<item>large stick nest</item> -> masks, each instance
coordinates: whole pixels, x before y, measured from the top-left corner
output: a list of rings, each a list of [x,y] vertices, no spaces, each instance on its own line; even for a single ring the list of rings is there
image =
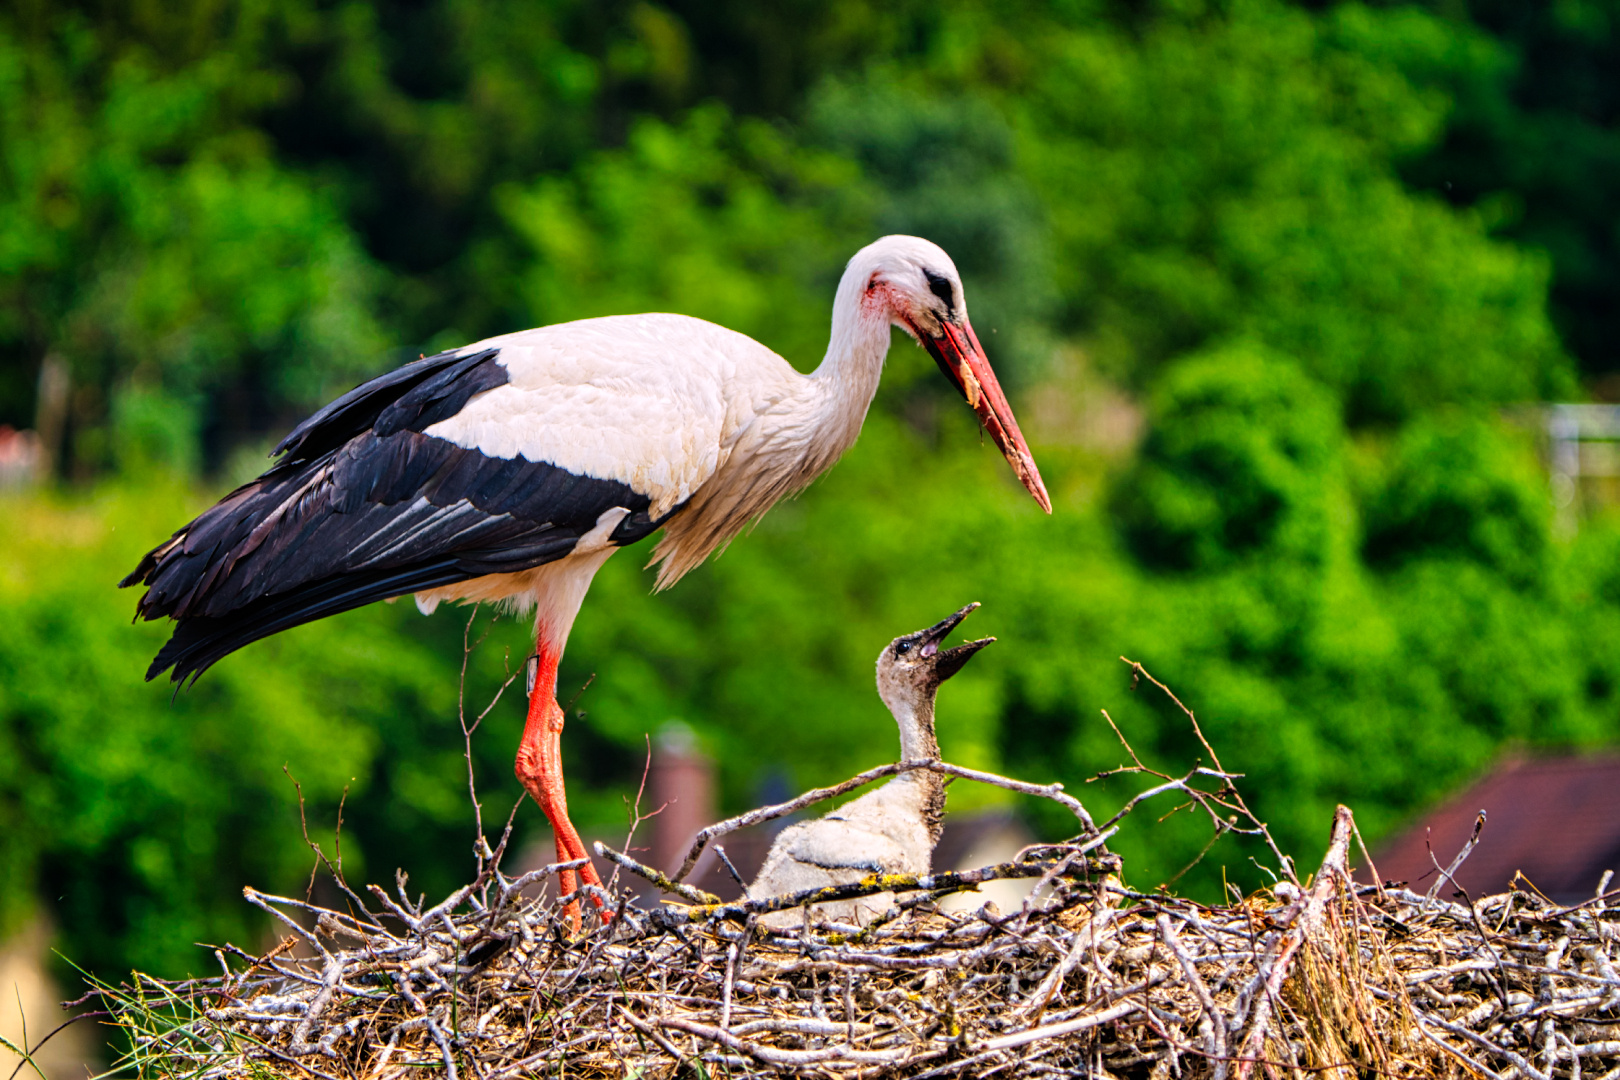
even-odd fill
[[[1321,869],[1301,881],[1278,851],[1279,884],[1224,908],[1125,888],[1118,859],[1104,845],[1128,807],[1101,827],[1059,790],[988,777],[1006,787],[1053,796],[1077,812],[1080,836],[974,873],[877,878],[820,893],[727,904],[608,852],[681,898],[648,908],[613,890],[576,932],[570,911],[532,888],[564,865],[510,879],[500,869],[499,851],[483,847],[476,881],[434,906],[373,885],[362,895],[337,878],[343,910],[247,891],[289,934],[280,947],[263,956],[218,949],[221,975],[175,983],[143,976],[99,993],[131,1044],[130,1060],[143,1076],[376,1078],[430,1074],[481,1080],[537,1074],[629,1078],[810,1074],[831,1077],[1248,1077],[1253,1071],[1295,1077],[1620,1077],[1620,913],[1607,908],[1603,891],[1581,906],[1558,907],[1526,890],[1455,903],[1437,895],[1458,864],[1441,871],[1428,895],[1351,879],[1352,814],[1339,807]],[[1264,832],[1210,750],[1215,766],[1160,780],[1149,792],[1176,792],[1209,813],[1218,830]],[[880,893],[900,898],[886,916],[863,928],[822,921],[809,906],[800,926],[768,930],[757,916],[814,901]],[[987,879],[1031,878],[1035,897],[1017,910],[943,914],[937,901]],[[707,829],[698,846],[715,835],[813,801],[817,793]],[[983,779],[987,777],[931,761],[873,771],[923,767]]]

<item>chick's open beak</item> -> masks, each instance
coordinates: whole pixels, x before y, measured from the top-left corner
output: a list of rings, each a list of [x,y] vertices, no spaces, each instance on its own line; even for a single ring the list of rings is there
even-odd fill
[[[942,321],[939,335],[919,333],[917,337],[945,374],[958,389],[1006,458],[1020,481],[1045,511],[1051,513],[1051,503],[1038,469],[1005,396],[970,323],[964,318],[960,326]]]
[[[980,606],[979,602],[972,602],[925,630],[918,633],[915,637],[919,644],[919,655],[924,657],[933,656],[939,651],[939,646],[948,635],[973,611]]]
[[[947,680],[959,671],[979,650],[995,641],[994,636],[965,643],[939,653],[935,666],[936,675],[940,681]]]
[[[972,641],[950,649],[941,651],[939,645],[980,603],[975,602],[966,606],[917,635],[921,643],[920,655],[934,658],[934,670],[940,682],[948,679],[959,671],[975,653],[996,639],[988,638]]]

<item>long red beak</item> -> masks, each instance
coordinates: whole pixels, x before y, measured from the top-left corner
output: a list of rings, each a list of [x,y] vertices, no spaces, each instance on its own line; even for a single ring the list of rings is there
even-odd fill
[[[982,425],[1003,453],[1019,480],[1047,513],[1052,511],[1051,502],[1033,457],[1021,433],[1013,413],[970,323],[964,318],[961,327],[943,321],[939,337],[918,333],[916,337],[974,410]]]

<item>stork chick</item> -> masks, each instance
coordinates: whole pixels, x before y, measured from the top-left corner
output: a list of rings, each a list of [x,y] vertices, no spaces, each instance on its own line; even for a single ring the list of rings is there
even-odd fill
[[[929,873],[933,849],[940,837],[945,799],[944,780],[938,772],[915,768],[820,819],[791,826],[778,836],[748,894],[755,899],[859,881],[870,874]],[[958,672],[976,652],[996,639],[988,637],[942,651],[939,644],[979,604],[975,601],[928,629],[894,639],[878,656],[876,683],[899,728],[902,761],[938,760],[939,750],[935,734],[935,697],[940,684]],[[863,925],[890,908],[894,896],[884,893],[855,900],[816,905],[817,915]],[[793,926],[803,918],[798,910],[767,914],[761,921],[773,927]]]

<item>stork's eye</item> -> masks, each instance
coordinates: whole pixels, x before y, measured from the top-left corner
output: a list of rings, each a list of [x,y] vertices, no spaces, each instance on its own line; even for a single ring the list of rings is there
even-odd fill
[[[927,281],[930,291],[944,303],[948,311],[954,310],[954,295],[952,285],[949,279],[931,270],[924,268],[923,273]]]
[[[902,656],[908,653],[912,649],[913,645],[910,641],[903,641],[896,644],[895,649],[896,655]]]

